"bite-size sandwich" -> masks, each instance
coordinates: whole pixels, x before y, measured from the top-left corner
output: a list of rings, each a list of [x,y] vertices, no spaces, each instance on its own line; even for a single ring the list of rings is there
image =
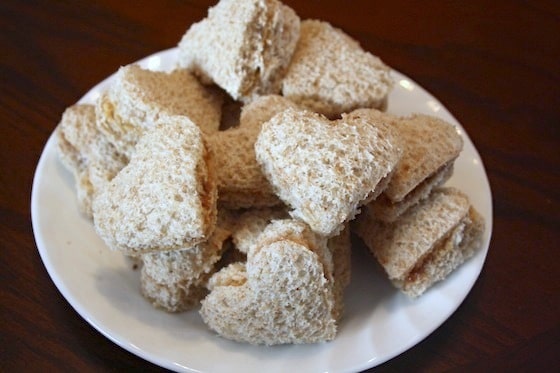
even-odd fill
[[[397,116],[375,110],[360,109],[355,112],[368,117],[372,120],[384,122],[391,126],[395,133],[402,151],[402,155],[385,190],[370,206],[379,220],[392,221],[409,208],[429,196],[432,190],[442,185],[452,176],[455,162],[463,147],[463,140],[456,127],[450,123],[434,116],[419,114],[414,114],[407,116]]]
[[[177,69],[167,72],[145,69],[134,63],[120,68],[117,72],[113,83],[101,94],[96,103],[96,118],[98,128],[116,148],[120,152],[130,158],[134,151],[135,145],[148,129],[152,128],[164,117],[183,116],[189,119],[194,123],[205,133],[209,133],[219,130],[223,98],[218,91],[202,85],[192,73],[186,69]]]
[[[138,255],[154,251],[182,249],[206,241],[214,230],[217,217],[217,194],[216,179],[211,154],[199,128],[186,117],[176,116],[159,119],[162,121],[141,137],[129,162],[94,199],[92,205],[95,230],[111,250],[119,250],[130,255]]]
[[[222,337],[237,341],[264,345],[313,343],[332,340],[335,336],[342,309],[342,293],[349,281],[350,272],[349,261],[350,240],[347,233],[335,241],[330,241],[312,231],[306,223],[292,219],[273,220],[267,225],[247,254],[247,261],[232,264],[213,275],[209,281],[210,292],[202,302],[200,313],[205,323]]]
[[[179,65],[192,71],[205,83],[213,83],[221,87],[235,100],[248,102],[260,95],[279,93],[281,81],[290,62],[299,36],[300,19],[292,9],[277,0],[223,0],[209,9],[207,17],[191,26],[184,35],[179,44]]]
[[[376,197],[383,189],[400,157],[401,151],[395,143],[391,128],[382,123],[378,124],[363,116],[350,114],[334,121],[314,112],[289,108],[276,115],[264,124],[255,144],[256,157],[265,175],[282,201],[291,208],[291,216],[306,222],[316,232],[325,236],[333,236],[341,231],[345,223],[351,220],[359,212],[359,207]]]
[[[282,82],[282,95],[308,109],[322,114],[332,119],[358,108],[374,108],[383,110],[387,104],[388,96],[393,86],[393,80],[390,73],[390,68],[382,62],[380,58],[364,50],[357,41],[338,28],[334,27],[327,22],[316,20],[303,20],[301,24],[299,39],[287,72]]]
[[[353,229],[361,238],[383,268],[391,282],[404,293],[412,297],[418,297],[434,284],[443,279],[480,249],[484,230],[484,219],[471,204],[467,196],[456,188],[447,187],[434,190],[429,197],[406,211],[393,222],[381,222],[368,206],[355,222]]]

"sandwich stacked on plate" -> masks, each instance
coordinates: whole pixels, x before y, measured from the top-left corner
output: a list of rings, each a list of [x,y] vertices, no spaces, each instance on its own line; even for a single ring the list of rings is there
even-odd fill
[[[177,67],[171,72],[150,71],[133,64],[119,69],[110,87],[92,104],[76,104],[66,110],[57,129],[59,157],[75,176],[79,206],[109,248],[141,260],[141,293],[155,306],[174,313],[198,307],[203,321],[224,338],[256,344],[312,343],[334,339],[344,310],[343,294],[350,281],[351,230],[361,237],[392,281],[402,291],[415,298],[475,253],[480,244],[485,224],[462,191],[442,186],[452,174],[454,162],[462,150],[462,138],[453,125],[425,114],[399,117],[384,112],[392,85],[390,69],[341,30],[318,20],[302,20],[288,7],[276,0],[223,0],[209,10],[207,17],[189,28],[179,43]]]

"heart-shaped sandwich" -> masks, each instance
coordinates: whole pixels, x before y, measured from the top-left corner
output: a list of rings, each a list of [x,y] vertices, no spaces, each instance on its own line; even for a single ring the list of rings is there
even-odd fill
[[[236,263],[225,268],[212,277],[209,284],[210,293],[202,302],[200,313],[205,323],[224,338],[254,344],[272,345],[290,343],[312,343],[331,340],[335,337],[337,328],[336,321],[337,314],[335,305],[332,255],[327,246],[327,240],[313,233],[305,223],[291,219],[273,221],[260,236],[256,245],[249,251],[246,264]]]
[[[342,229],[342,225],[353,218],[358,211],[359,206],[376,197],[385,185],[401,154],[400,149],[396,146],[390,126],[383,123],[370,120],[366,115],[343,115],[340,120],[331,121],[319,114],[304,110],[288,109],[273,117],[264,124],[255,145],[256,158],[280,199],[292,208],[291,216],[304,221],[316,232],[325,236],[335,235]]]
[[[308,19],[301,22],[300,35],[296,49],[290,63],[287,73],[282,82],[282,95],[309,109],[333,118],[358,108],[375,108],[382,109],[386,106],[389,94],[393,85],[389,67],[382,62],[379,58],[364,50],[359,43],[344,32],[326,22]]]
[[[136,64],[132,64],[120,68],[116,73],[114,81],[107,90],[102,93],[96,103],[96,119],[98,129],[118,151],[130,157],[134,151],[134,147],[143,134],[157,123],[158,119],[165,116],[186,116],[199,126],[203,132],[210,133],[218,130],[220,123],[222,97],[214,91],[202,85],[191,72],[185,69],[176,69],[170,72],[154,71],[142,68]]]
[[[138,143],[129,164],[118,173],[93,201],[93,215],[96,231],[109,247],[133,255],[160,250],[174,250],[189,247],[206,240],[214,229],[217,212],[216,208],[217,192],[215,177],[210,163],[211,159],[199,128],[186,117],[174,116],[165,119],[142,137]]]
[[[192,71],[206,83],[212,82],[224,89],[232,98],[246,102],[262,94],[279,93],[281,80],[290,61],[299,37],[300,19],[291,8],[276,0],[222,0],[208,10],[207,17],[191,26],[183,36],[179,45],[179,65]]]

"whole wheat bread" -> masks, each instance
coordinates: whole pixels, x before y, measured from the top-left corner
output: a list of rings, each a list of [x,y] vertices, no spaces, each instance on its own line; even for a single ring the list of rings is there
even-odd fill
[[[381,197],[372,202],[371,207],[377,218],[387,221],[395,221],[398,216],[421,200],[428,197],[433,189],[442,185],[452,176],[455,162],[463,147],[463,141],[455,126],[437,117],[421,114],[414,114],[406,116],[397,116],[372,109],[356,110],[375,121],[383,122],[392,127],[397,136],[398,142],[403,151],[402,156],[394,171],[388,184]]]
[[[297,107],[294,103],[280,96],[274,95],[259,96],[250,103],[243,106],[240,116],[239,125],[223,131],[219,131],[209,136],[208,141],[214,152],[219,194],[219,205],[231,209],[274,206],[281,203],[263,173],[255,157],[254,144],[260,132],[261,126],[274,115],[290,107]]]
[[[339,234],[345,223],[353,218],[362,204],[370,200],[374,194],[378,193],[377,187],[392,171],[400,156],[400,150],[393,143],[393,137],[389,126],[377,126],[366,118],[359,116],[354,116],[333,121],[313,112],[301,110],[287,109],[273,117],[264,124],[255,145],[256,157],[265,175],[273,186],[277,194],[292,210],[291,215],[306,222],[317,233],[327,236]]]
[[[81,212],[90,219],[93,215],[92,202],[95,195],[128,163],[128,159],[116,149],[96,127],[95,109],[93,105],[85,104],[75,104],[65,110],[56,129],[57,145],[57,151],[59,158],[66,168],[72,172],[75,182],[78,205]]]
[[[248,101],[259,95],[280,93],[280,82],[291,59],[299,34],[300,20],[293,10],[277,0],[222,0],[208,11],[207,17],[189,28],[179,43],[179,62],[180,66],[190,69],[204,81],[208,83],[212,82],[220,86],[236,100]]]
[[[408,210],[395,221],[390,223],[377,220],[368,208],[365,213],[361,214],[354,225],[354,230],[362,239],[384,269],[391,281],[406,294],[414,298],[420,295],[433,284],[443,279],[458,266],[474,254],[481,246],[484,223],[483,218],[470,204],[468,197],[457,189],[449,187],[435,189],[429,197]]]
[[[141,138],[129,163],[108,185],[93,201],[94,224],[97,232],[110,248],[133,254],[139,254],[156,250],[175,250],[191,246],[206,240],[214,229],[217,211],[216,207],[217,191],[211,156],[208,150],[199,128],[186,117],[175,116],[165,119]]]
[[[364,107],[384,109],[388,95],[393,85],[389,67],[384,64],[379,58],[362,49],[359,43],[342,31],[326,22],[315,20],[306,20],[301,22],[300,38],[285,77],[282,82],[282,94],[286,97],[309,109],[323,114],[331,118],[338,117],[341,113]]]
[[[224,338],[255,344],[272,345],[290,343],[313,343],[331,340],[335,337],[337,329],[332,279],[323,261],[329,253],[324,240],[315,235],[304,223],[293,220],[279,220],[273,222],[266,228],[254,249],[249,252],[246,265],[234,264],[217,273],[210,281],[212,290],[202,302],[200,313],[205,323]]]
[[[192,247],[177,250],[157,251],[140,255],[143,263],[141,274],[141,290],[143,295],[155,306],[169,312],[180,312],[196,308],[207,293],[207,281],[216,269],[216,264],[221,258],[223,243],[229,236],[229,232],[217,226],[213,233],[208,240]]]
[[[208,133],[219,130],[223,97],[214,90],[204,87],[187,69],[177,69],[170,72],[153,71],[142,68],[135,64],[131,64],[120,68],[116,74],[114,81],[105,93],[101,95],[96,104],[97,120],[97,126],[115,146],[119,151],[130,157],[137,142],[147,129],[151,128],[164,116],[185,116],[201,128],[203,132]]]

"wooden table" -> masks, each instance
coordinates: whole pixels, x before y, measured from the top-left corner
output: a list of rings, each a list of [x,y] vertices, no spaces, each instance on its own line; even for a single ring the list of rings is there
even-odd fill
[[[468,297],[451,318],[420,344],[375,369],[381,371],[503,370],[552,371],[560,369],[560,90],[560,7],[555,1],[497,1],[409,2],[397,0],[387,2],[310,0],[297,2],[285,1],[303,18],[317,18],[329,21],[357,39],[364,48],[380,56],[387,64],[411,77],[441,100],[466,129],[483,158],[493,191],[494,227],[490,249],[484,269]],[[0,137],[1,167],[0,182],[1,324],[0,371],[44,370],[87,371],[160,370],[109,341],[82,319],[65,300],[50,279],[37,252],[31,226],[30,199],[33,174],[45,142],[57,124],[64,109],[119,67],[157,51],[174,47],[190,24],[204,17],[211,1],[23,1],[5,0],[0,3]]]

